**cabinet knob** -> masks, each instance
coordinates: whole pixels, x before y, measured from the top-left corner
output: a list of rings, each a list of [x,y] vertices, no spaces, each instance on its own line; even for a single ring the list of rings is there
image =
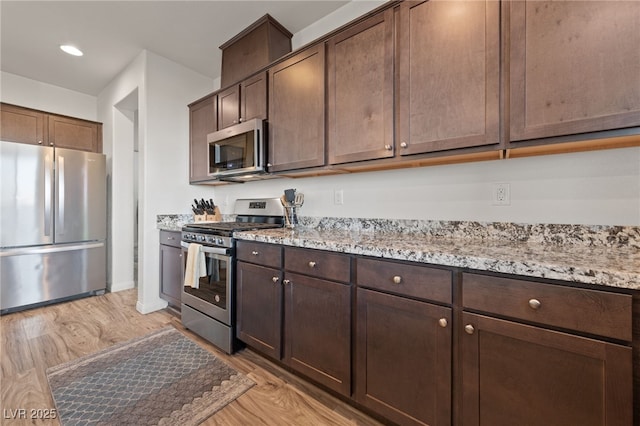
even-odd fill
[[[241,117],[239,119],[240,124],[241,123],[245,120]]]
[[[272,167],[272,164],[270,163],[265,164],[268,166],[266,167]]]
[[[392,146],[390,144],[386,144],[385,147],[385,149],[390,151],[391,149],[392,151]]]
[[[178,256],[182,258],[183,257],[182,253]]]
[[[233,124],[237,124],[237,120],[233,120],[232,123]]]
[[[441,328],[446,328],[448,324],[448,322],[446,318],[440,318],[438,322],[439,326],[443,327]]]
[[[50,146],[54,146],[54,143],[52,142],[49,143]]]
[[[277,283],[279,281],[279,277],[276,276],[272,277],[272,279],[273,283]]]
[[[470,335],[474,334],[475,330],[475,328],[470,324],[469,324],[464,327],[465,332]]]
[[[535,299],[530,299],[528,303],[531,308],[535,310],[537,310],[541,307],[541,303],[539,300]]]
[[[314,268],[316,266],[316,262],[314,261],[310,261],[309,260],[308,265],[310,268]]]
[[[402,147],[400,148],[407,148],[408,146],[409,145],[405,142],[401,142],[400,146]]]
[[[40,140],[39,139],[38,144],[42,145],[43,142]]]
[[[291,283],[292,282],[288,279],[285,279],[283,282],[284,285],[287,285]]]
[[[396,284],[400,284],[402,281],[402,277],[400,276],[394,276],[393,278],[393,282]]]
[[[256,256],[260,253],[258,251],[252,251],[252,255]]]

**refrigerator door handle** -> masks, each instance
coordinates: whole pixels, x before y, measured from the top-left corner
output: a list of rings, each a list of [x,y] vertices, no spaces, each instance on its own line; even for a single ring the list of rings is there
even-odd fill
[[[53,167],[52,158],[47,154],[44,159],[44,168],[45,166],[44,175],[44,236],[51,236],[52,218],[52,183]]]
[[[106,246],[104,242],[97,242],[93,243],[51,245],[36,247],[14,248],[0,250],[0,258],[5,257],[24,255],[41,254],[46,254],[82,250],[98,248]]]
[[[65,214],[65,166],[64,157],[60,155],[58,158],[58,201],[57,222],[56,233],[58,235],[64,234]]]

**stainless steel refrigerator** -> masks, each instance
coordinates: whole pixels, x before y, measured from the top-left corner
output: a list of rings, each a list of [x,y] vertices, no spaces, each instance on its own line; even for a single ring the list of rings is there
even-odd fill
[[[105,155],[73,150],[0,141],[0,185],[1,201],[0,208],[0,311],[6,313],[46,303],[104,291],[106,284],[106,169]]]

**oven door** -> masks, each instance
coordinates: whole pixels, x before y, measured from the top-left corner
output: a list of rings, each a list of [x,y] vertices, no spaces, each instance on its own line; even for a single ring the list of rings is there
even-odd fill
[[[206,264],[206,276],[199,278],[199,289],[183,286],[181,302],[227,325],[231,325],[231,311],[233,294],[232,289],[233,276],[232,257],[226,253],[226,249],[205,246],[200,249],[204,252]],[[183,273],[186,265],[189,243],[181,242],[183,254]]]

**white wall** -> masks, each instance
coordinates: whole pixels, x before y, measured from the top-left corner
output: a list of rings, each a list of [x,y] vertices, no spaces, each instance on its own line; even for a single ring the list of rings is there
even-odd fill
[[[6,72],[0,72],[0,100],[3,102],[54,113],[90,120],[97,121],[97,101],[96,97],[27,78]]]
[[[138,292],[137,309],[144,313],[159,309],[167,305],[159,296],[158,231],[156,227],[156,215],[164,213],[188,213],[192,197],[213,194],[213,189],[188,186],[189,125],[187,104],[213,90],[213,80],[148,51],[144,51],[99,94],[99,116],[105,124],[104,140],[105,152],[110,160],[112,181],[111,204],[111,227],[112,231],[111,248],[113,277],[111,287],[113,291],[134,286],[133,261],[134,179],[138,182],[139,215],[138,230],[139,247]],[[127,119],[137,114],[138,174],[135,175],[133,147],[136,138],[130,134],[137,127]],[[128,114],[127,110],[135,110],[133,114]]]
[[[240,186],[226,186],[215,189],[218,202],[244,197],[279,196],[285,188],[294,188],[305,194],[305,204],[300,211],[301,216],[321,216],[439,220],[498,221],[524,223],[560,223],[640,226],[640,148],[621,149],[461,164],[299,179],[282,179],[247,183]],[[507,206],[493,206],[491,195],[492,183],[510,183],[511,204]],[[344,205],[334,205],[334,190],[344,190]],[[232,205],[224,207],[223,213],[231,213]]]

